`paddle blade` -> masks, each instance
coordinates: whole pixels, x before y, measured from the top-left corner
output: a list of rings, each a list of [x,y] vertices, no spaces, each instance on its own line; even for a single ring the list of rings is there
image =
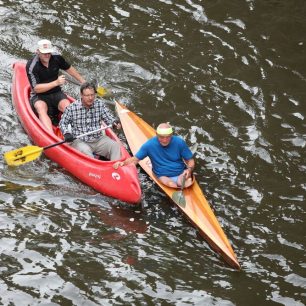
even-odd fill
[[[101,86],[98,86],[97,89],[97,95],[101,97],[109,97],[113,95],[112,91],[111,90]]]
[[[172,196],[172,200],[180,206],[184,208],[186,205],[186,199],[185,199],[183,191],[178,191],[174,192]]]
[[[185,187],[186,177],[187,176],[183,175],[182,180],[181,191],[174,192],[172,196],[173,201],[179,205],[180,206],[184,207],[186,206],[186,202],[183,191]]]
[[[97,88],[97,94],[102,97],[108,95],[108,91],[103,87],[99,86]]]
[[[4,158],[6,162],[9,166],[18,166],[36,159],[40,156],[43,150],[44,149],[37,146],[27,146],[15,150],[4,153]]]

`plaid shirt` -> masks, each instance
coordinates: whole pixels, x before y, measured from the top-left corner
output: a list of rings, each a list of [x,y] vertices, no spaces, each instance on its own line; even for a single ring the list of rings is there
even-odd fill
[[[97,99],[90,108],[85,108],[80,100],[76,101],[70,104],[65,110],[60,121],[59,126],[63,134],[68,133],[72,133],[74,137],[78,136],[85,133],[99,129],[101,126],[102,121],[109,125],[114,121],[114,116],[109,113],[109,109],[106,104],[103,100]],[[82,137],[82,141],[91,141],[95,140],[101,136],[101,131],[87,136]]]

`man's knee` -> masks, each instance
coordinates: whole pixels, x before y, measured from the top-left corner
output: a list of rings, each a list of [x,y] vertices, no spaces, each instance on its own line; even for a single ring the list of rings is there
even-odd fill
[[[119,156],[120,158],[121,148],[121,147],[119,143],[115,142],[112,147],[113,147],[113,149]]]
[[[62,112],[65,112],[63,111],[67,108],[66,107],[70,105],[70,104],[69,100],[65,99],[64,99],[60,101],[58,105],[58,110]]]
[[[177,188],[178,186],[175,182],[168,177],[164,176],[160,176],[162,177],[159,177],[160,182],[165,185],[172,188]]]
[[[91,148],[90,147],[90,146],[83,142],[79,140],[76,140],[70,145],[74,148],[82,153],[91,157],[93,157],[93,153]]]
[[[121,157],[121,145],[119,143],[115,142],[114,142],[112,146],[112,155],[111,153],[112,157],[111,160],[119,160]]]
[[[193,178],[189,177],[191,178],[186,179],[185,183],[185,187],[183,188],[187,188],[191,186],[193,182]]]
[[[37,113],[47,113],[48,109],[48,107],[46,103],[47,102],[45,102],[42,100],[38,100],[34,103],[34,107]]]

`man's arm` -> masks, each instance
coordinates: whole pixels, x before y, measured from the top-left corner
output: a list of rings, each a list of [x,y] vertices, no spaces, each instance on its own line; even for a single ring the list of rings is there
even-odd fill
[[[66,70],[66,72],[82,84],[83,82],[84,84],[85,80],[76,69],[72,66],[70,66],[70,68]]]
[[[185,161],[187,168],[191,170],[192,172],[195,166],[195,161],[192,157],[192,159],[188,160]]]
[[[191,177],[195,166],[195,160],[192,158],[193,159],[185,160],[184,161],[187,167],[187,169],[185,169],[183,173],[187,176],[187,178]]]
[[[99,106],[101,113],[101,120],[102,120],[108,125],[112,125],[112,127],[117,129],[121,129],[121,124],[119,120],[114,117],[108,106],[105,102],[104,99],[98,99],[100,100],[95,102],[95,103],[99,103],[100,106]]]
[[[144,143],[136,153],[135,156],[125,159],[127,160],[121,161],[114,163],[113,167],[116,169],[120,166],[122,167],[123,166],[131,164],[137,165],[139,161],[143,159],[147,156],[148,156],[147,151],[147,143],[151,140],[148,140],[148,141]]]
[[[47,83],[42,83],[38,84],[34,87],[34,91],[37,93],[43,93],[48,91],[55,87],[64,85],[66,81],[65,77],[64,75],[60,75],[57,79],[57,80]],[[71,66],[70,68],[66,70],[66,72],[81,83],[84,83],[85,81],[84,79],[75,68]]]
[[[116,169],[118,169],[118,167],[120,167],[131,164],[137,165],[139,161],[140,160],[136,157],[134,156],[129,158],[128,157],[125,161],[121,161],[114,163],[113,167]]]
[[[47,83],[42,83],[38,84],[33,88],[36,93],[43,93],[48,91],[55,87],[63,85],[65,82],[65,77],[61,75],[62,76],[59,76],[57,80]]]
[[[65,110],[63,114],[62,115],[61,119],[59,123],[59,127],[63,135],[66,135],[64,134],[69,133],[69,126],[72,120],[71,119],[71,113],[69,105]]]

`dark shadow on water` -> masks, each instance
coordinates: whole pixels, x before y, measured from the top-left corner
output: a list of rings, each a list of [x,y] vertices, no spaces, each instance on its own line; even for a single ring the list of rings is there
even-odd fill
[[[143,219],[142,215],[141,206],[136,207],[132,207],[125,205],[115,206],[111,205],[109,209],[104,209],[98,206],[91,206],[87,209],[92,212],[96,215],[102,220],[104,224],[114,228],[118,228],[123,230],[127,233],[139,233],[143,234],[148,230],[148,226],[147,222]],[[104,236],[103,239],[112,240],[118,240],[122,239],[126,236],[121,234],[117,233],[116,234],[112,234]]]

